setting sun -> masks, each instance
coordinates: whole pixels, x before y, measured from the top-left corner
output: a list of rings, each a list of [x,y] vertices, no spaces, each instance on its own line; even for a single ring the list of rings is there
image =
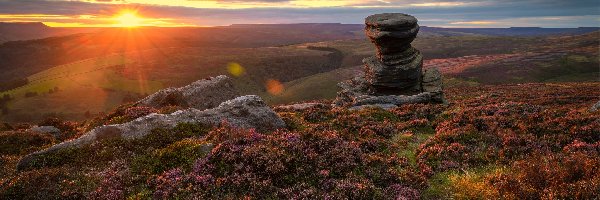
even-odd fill
[[[116,22],[117,24],[116,25],[120,27],[136,27],[142,25],[143,20],[144,19],[140,17],[134,12],[124,12],[119,15],[115,17]]]

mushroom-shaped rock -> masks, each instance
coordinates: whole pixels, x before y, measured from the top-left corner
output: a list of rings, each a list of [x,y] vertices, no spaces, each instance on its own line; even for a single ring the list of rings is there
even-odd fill
[[[442,77],[440,72],[436,69],[430,69],[423,71],[423,57],[419,51],[411,46],[411,42],[416,38],[419,30],[418,20],[412,16],[400,13],[384,13],[369,16],[365,20],[365,32],[377,49],[377,55],[363,59],[364,66],[364,74],[358,76],[351,80],[339,84],[341,89],[335,101],[333,106],[369,107],[365,105],[380,105],[379,107],[389,108],[393,105],[399,105],[409,103],[425,103],[432,102],[441,103],[446,102],[443,98]]]

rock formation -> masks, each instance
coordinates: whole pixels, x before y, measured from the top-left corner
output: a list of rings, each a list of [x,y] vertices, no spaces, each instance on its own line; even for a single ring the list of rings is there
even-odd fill
[[[370,16],[365,19],[365,32],[377,49],[377,55],[363,59],[364,67],[364,74],[347,81],[343,82],[338,85],[341,89],[335,102],[335,106],[361,106],[379,104],[387,108],[397,105],[412,103],[443,102],[443,96],[441,74],[437,69],[422,70],[423,58],[420,52],[411,46],[411,42],[415,39],[419,30],[417,19],[409,15],[397,13],[385,13]]]
[[[212,77],[202,80],[197,81],[189,85],[179,88],[167,88],[159,91],[137,102],[136,105],[158,108],[166,106],[175,106],[196,108],[201,110],[215,107],[227,100],[240,96],[238,92],[234,87],[230,77],[223,75]]]
[[[52,135],[53,137],[58,138],[59,138],[61,134],[61,130],[53,126],[35,126],[31,128],[28,131],[36,132],[41,133],[47,133]]]
[[[299,103],[297,104],[285,105],[279,106],[274,108],[274,110],[279,111],[294,111],[299,112],[297,111],[302,111],[314,108],[325,108],[330,106],[331,105],[320,103]]]
[[[595,112],[599,110],[600,110],[600,101],[597,102],[597,103],[592,106],[589,110],[591,112]]]
[[[219,76],[214,78],[198,81],[182,88],[171,88],[160,91],[138,102],[137,105],[143,105],[157,107],[172,105],[191,107],[186,109],[177,111],[171,114],[150,114],[126,123],[96,127],[79,138],[57,144],[47,149],[33,153],[22,158],[17,165],[17,169],[25,169],[44,158],[43,155],[67,148],[79,148],[88,144],[110,138],[139,139],[151,134],[153,129],[160,128],[172,128],[181,123],[195,123],[210,126],[216,126],[226,121],[231,127],[248,129],[253,128],[261,133],[287,127],[285,123],[260,97],[253,95],[243,96],[235,98],[238,93],[233,87],[229,78],[225,76]]]

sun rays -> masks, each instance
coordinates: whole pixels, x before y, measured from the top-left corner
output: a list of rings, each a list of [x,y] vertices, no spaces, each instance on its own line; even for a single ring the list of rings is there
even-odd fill
[[[115,22],[115,26],[120,27],[124,27],[129,28],[138,27],[144,25],[144,21],[146,21],[147,20],[137,15],[137,12],[128,10],[125,10],[120,13],[116,16],[114,18]]]

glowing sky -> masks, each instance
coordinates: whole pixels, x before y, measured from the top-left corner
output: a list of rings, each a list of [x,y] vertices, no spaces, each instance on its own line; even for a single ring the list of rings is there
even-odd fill
[[[0,21],[9,22],[20,22],[39,21],[51,26],[120,26],[119,16],[126,10],[133,12],[140,18],[136,20],[137,25],[146,26],[207,26],[256,23],[305,23],[318,22],[360,24],[367,15],[383,12],[400,12],[412,14],[419,19],[421,25],[448,27],[505,27],[520,26],[565,27],[600,26],[600,1],[596,0],[337,0],[329,1],[307,0],[141,0],[0,0]]]

